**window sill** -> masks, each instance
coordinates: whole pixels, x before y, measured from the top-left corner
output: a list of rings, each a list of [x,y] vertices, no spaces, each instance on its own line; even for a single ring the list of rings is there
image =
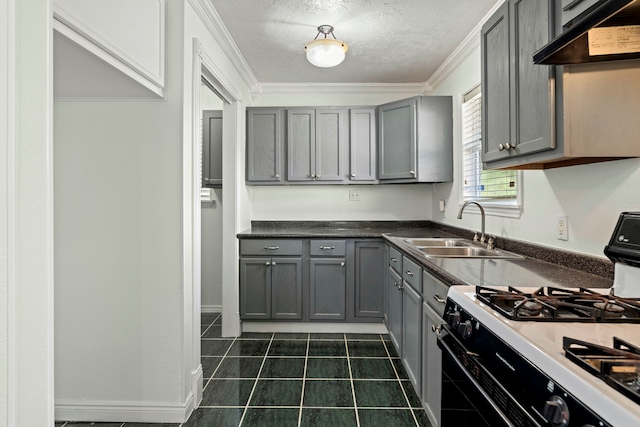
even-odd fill
[[[486,201],[478,200],[484,209],[487,216],[492,216],[514,218],[520,218],[522,211],[522,204],[516,200],[504,201],[496,201],[488,200]],[[470,211],[470,212],[479,214],[479,210],[477,206],[473,205],[469,205],[465,208],[465,212]],[[459,203],[459,209],[465,202],[463,201]]]

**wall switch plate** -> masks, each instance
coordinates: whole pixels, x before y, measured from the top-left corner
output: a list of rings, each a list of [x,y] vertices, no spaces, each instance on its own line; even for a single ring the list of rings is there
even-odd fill
[[[558,216],[557,219],[557,239],[562,240],[568,240],[568,220],[567,216]]]
[[[445,200],[440,200],[439,203],[439,208],[440,212],[445,212]]]
[[[349,190],[349,200],[352,201],[360,201],[360,191],[358,190]]]

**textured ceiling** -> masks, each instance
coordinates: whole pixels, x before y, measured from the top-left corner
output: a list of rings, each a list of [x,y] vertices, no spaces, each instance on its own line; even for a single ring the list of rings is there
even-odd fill
[[[263,83],[298,83],[305,82],[324,83],[422,83],[428,79],[493,6],[497,0],[210,0],[258,80]],[[318,26],[324,24],[333,25],[335,37],[348,43],[349,49],[345,61],[336,67],[327,69],[316,68],[305,60],[304,45],[316,36]]]

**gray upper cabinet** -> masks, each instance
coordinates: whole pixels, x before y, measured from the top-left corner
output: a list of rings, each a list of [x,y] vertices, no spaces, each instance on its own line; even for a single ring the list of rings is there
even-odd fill
[[[355,317],[374,318],[384,318],[384,286],[385,282],[384,249],[384,243],[380,241],[356,241],[354,245],[355,261]]]
[[[341,108],[326,108],[322,109],[287,109],[287,152],[288,170],[287,181],[293,181],[343,182],[345,173],[344,162],[345,130],[345,110]]]
[[[222,111],[216,110],[203,110],[202,135],[202,187],[218,187],[222,185]]]
[[[376,112],[375,108],[365,108],[355,109],[349,109],[349,174],[348,179],[352,182],[375,182],[377,178],[377,167],[376,154],[377,150],[376,129]]]
[[[452,98],[448,96],[421,96],[378,106],[378,177],[381,182],[447,182],[453,180],[453,149]]]
[[[554,67],[535,65],[532,60],[533,54],[550,40],[553,34],[553,23],[550,19],[552,12],[553,0],[509,0],[503,4],[483,26],[481,34],[483,100],[483,159],[485,163],[555,149],[555,133],[552,129],[555,97],[549,82],[554,78]]]
[[[246,168],[247,182],[261,184],[280,184],[284,181],[283,166],[284,129],[284,109],[278,108],[247,108],[247,163]]]

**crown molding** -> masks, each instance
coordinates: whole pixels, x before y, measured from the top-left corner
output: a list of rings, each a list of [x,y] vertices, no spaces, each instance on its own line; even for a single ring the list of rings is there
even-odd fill
[[[253,92],[254,95],[269,94],[297,94],[320,93],[344,94],[391,93],[419,95],[429,93],[432,89],[424,83],[260,83]]]
[[[481,29],[484,24],[496,11],[505,1],[498,1],[488,12],[442,64],[425,83],[433,88],[437,88],[468,56],[480,46],[480,39]]]
[[[220,16],[210,2],[206,0],[187,0],[193,8],[215,40],[232,63],[246,85],[253,91],[261,86],[223,22]]]

